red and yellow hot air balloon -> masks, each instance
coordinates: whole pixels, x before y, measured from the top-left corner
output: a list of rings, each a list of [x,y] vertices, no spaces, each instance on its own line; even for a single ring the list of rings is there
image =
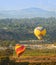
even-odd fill
[[[25,46],[24,45],[16,44],[15,49],[16,53],[18,57],[25,51]]]
[[[44,35],[45,37],[46,33],[46,29],[44,27],[40,26],[39,26],[35,28],[34,31],[35,36],[40,40],[43,38]]]

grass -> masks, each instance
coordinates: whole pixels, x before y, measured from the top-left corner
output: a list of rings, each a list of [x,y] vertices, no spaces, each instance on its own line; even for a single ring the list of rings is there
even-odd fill
[[[55,61],[56,57],[56,49],[26,49],[24,53],[19,57],[17,57],[16,52],[15,54],[15,50],[13,54],[14,57],[10,57],[10,61],[9,65],[15,65],[13,64],[18,65],[55,65],[56,63],[56,59]],[[4,56],[0,56],[0,59],[3,58],[6,60],[6,56],[2,57]],[[14,59],[15,59],[15,60],[14,61]],[[13,61],[12,62],[12,60],[13,60]]]
[[[21,56],[21,57],[32,56],[56,56],[56,49],[36,49],[38,50],[34,49],[26,49],[25,51]],[[16,57],[18,56],[16,54],[15,51],[13,55]]]

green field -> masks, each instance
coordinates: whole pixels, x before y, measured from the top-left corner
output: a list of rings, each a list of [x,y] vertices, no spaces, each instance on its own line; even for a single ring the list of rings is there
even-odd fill
[[[36,49],[38,50],[34,49],[26,49],[25,51],[21,56],[21,57],[26,56],[56,56],[56,49]],[[15,52],[14,53],[14,54],[12,55],[17,56]]]
[[[26,49],[24,53],[19,57],[18,58],[16,54],[14,54],[14,57],[16,57],[16,64],[19,64],[24,65],[22,64],[27,65],[55,65],[56,63],[56,49],[36,49],[38,50],[34,49]]]
[[[15,51],[14,49],[13,54],[9,54],[9,56],[6,55],[7,51],[8,50],[4,51],[0,51],[0,65],[2,64],[3,65],[4,62],[4,65],[6,65],[7,64],[8,65],[7,63],[8,61],[9,65],[13,65],[15,64],[16,65],[55,65],[56,63],[56,49],[27,49],[27,47],[23,54],[19,57],[17,56]],[[1,54],[2,54],[2,55],[1,56]]]

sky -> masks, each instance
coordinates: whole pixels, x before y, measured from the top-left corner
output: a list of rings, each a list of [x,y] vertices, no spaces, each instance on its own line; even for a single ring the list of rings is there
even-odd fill
[[[52,11],[56,11],[56,0],[0,0],[0,10],[18,10],[28,8],[35,7],[36,8],[40,8],[46,10]]]

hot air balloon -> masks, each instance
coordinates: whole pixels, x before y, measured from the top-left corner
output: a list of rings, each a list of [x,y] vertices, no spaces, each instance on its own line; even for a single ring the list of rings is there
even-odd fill
[[[39,26],[35,28],[34,31],[35,36],[40,40],[44,38],[42,37],[46,35],[46,29],[44,27],[40,26]]]
[[[18,57],[25,51],[25,46],[23,45],[16,44],[15,49],[16,53]]]

